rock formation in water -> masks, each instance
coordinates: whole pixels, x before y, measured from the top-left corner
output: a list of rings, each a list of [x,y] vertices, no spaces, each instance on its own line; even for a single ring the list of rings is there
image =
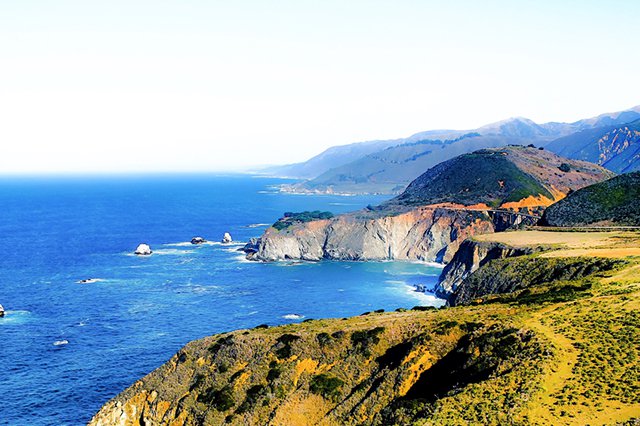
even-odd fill
[[[144,243],[140,243],[137,247],[134,253],[137,255],[143,255],[143,256],[152,254],[152,251],[149,245]]]
[[[203,237],[197,236],[198,237],[193,237],[191,240],[191,244],[192,244],[196,245],[205,243],[206,241]]]
[[[227,244],[233,242],[233,240],[231,236],[228,232],[225,232],[224,234],[221,242],[224,244]]]
[[[5,311],[4,307],[0,304],[0,317],[4,317],[5,315]]]

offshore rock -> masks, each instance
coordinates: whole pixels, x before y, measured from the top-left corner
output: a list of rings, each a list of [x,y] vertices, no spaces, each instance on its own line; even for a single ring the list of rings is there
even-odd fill
[[[0,303],[0,317],[4,317],[5,316],[5,312],[4,308]]]
[[[152,251],[149,245],[144,243],[140,243],[142,244],[139,244],[134,253],[137,255],[151,255]]]
[[[192,244],[196,245],[205,243],[206,241],[207,240],[202,237],[198,237],[200,236],[192,238],[191,243]]]
[[[224,244],[227,244],[233,242],[233,240],[231,236],[228,232],[225,232],[224,234],[221,242]]]
[[[322,259],[351,260],[416,260],[447,263],[452,259],[459,246],[465,239],[474,235],[496,232],[507,228],[507,224],[535,223],[536,218],[505,212],[452,208],[437,206],[424,206],[385,216],[364,211],[337,216],[328,220],[318,220],[301,224],[296,224],[279,231],[274,228],[267,229],[261,238],[245,250],[251,260],[273,261],[295,259],[316,261]]]

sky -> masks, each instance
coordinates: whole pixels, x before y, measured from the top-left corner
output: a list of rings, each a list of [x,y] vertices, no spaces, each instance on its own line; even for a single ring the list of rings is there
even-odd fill
[[[0,0],[0,173],[52,173],[191,172],[245,170],[261,165],[302,161],[331,146],[366,140],[398,138],[429,129],[470,129],[513,116],[524,116],[537,122],[570,121],[640,105],[638,38],[638,0],[385,1],[331,0],[315,1],[77,0]]]

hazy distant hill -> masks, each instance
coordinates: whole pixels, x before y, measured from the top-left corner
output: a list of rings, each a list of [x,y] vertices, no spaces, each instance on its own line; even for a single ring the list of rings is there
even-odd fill
[[[307,181],[284,188],[293,192],[376,193],[399,193],[414,179],[426,170],[441,162],[462,154],[485,148],[500,147],[513,144],[544,146],[557,139],[569,136],[577,132],[612,125],[618,125],[627,121],[640,118],[640,106],[626,111],[606,114],[572,123],[562,123],[554,122],[539,124],[525,118],[512,118],[468,131],[441,130],[418,133],[408,138],[391,141],[378,141],[334,147],[304,163],[269,169],[272,174],[305,178]],[[582,158],[567,154],[564,155],[574,158]]]
[[[554,226],[579,226],[600,224],[605,225],[627,225],[640,226],[640,171],[617,176],[609,180],[586,187],[574,192],[564,199],[549,207],[545,212],[543,218],[543,224]]]
[[[640,119],[630,123],[622,125],[613,125],[586,130],[555,140],[546,147],[562,156],[594,162],[618,173],[622,173],[640,170]]]

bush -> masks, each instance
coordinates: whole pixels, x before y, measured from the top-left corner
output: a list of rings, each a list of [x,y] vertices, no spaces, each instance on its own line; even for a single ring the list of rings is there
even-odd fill
[[[213,388],[210,388],[205,392],[197,397],[197,401],[204,403],[214,408],[219,411],[226,411],[231,408],[235,405],[235,403],[231,389],[227,387],[217,390]]]
[[[272,226],[279,231],[285,229],[294,224],[299,223],[303,223],[310,222],[316,220],[323,220],[330,219],[334,216],[332,212],[326,211],[321,211],[317,210],[315,211],[305,211],[297,213],[289,212],[284,212],[284,217],[273,224]]]
[[[276,346],[277,348],[275,352],[277,356],[282,359],[288,358],[292,355],[292,351],[291,344],[295,341],[300,339],[300,337],[296,335],[290,334],[283,334],[276,340],[277,342]]]
[[[570,165],[566,163],[562,163],[558,168],[562,171],[566,173],[570,171],[571,169]]]
[[[353,332],[351,336],[351,341],[354,348],[362,352],[367,356],[371,355],[370,354],[369,347],[378,343],[381,339],[377,336],[382,333],[386,329],[383,327],[377,327],[370,330],[365,330]]]
[[[332,340],[331,336],[327,333],[325,332],[321,332],[316,336],[318,343],[322,346],[324,346],[330,343]]]
[[[311,380],[310,385],[310,391],[315,394],[320,395],[328,399],[334,399],[340,395],[340,389],[344,383],[341,379],[324,374],[314,376]]]

